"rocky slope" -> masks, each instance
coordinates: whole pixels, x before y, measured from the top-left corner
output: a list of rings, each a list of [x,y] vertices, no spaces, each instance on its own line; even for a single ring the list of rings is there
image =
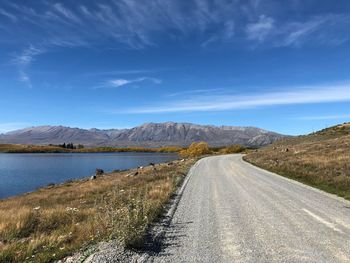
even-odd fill
[[[80,143],[89,146],[116,146],[120,147],[131,146],[156,147],[170,145],[177,145],[186,146],[195,141],[206,141],[212,146],[222,146],[232,144],[239,144],[247,146],[256,147],[269,144],[285,136],[276,133],[253,127],[219,126],[203,125],[199,125],[188,123],[181,123],[167,122],[165,123],[147,123],[137,127],[129,129],[112,129],[108,130],[92,129],[87,130],[83,129],[58,126],[40,126],[27,128],[10,132],[0,135],[0,143],[33,144],[43,145],[48,144],[60,144],[64,142],[72,142],[76,144]]]

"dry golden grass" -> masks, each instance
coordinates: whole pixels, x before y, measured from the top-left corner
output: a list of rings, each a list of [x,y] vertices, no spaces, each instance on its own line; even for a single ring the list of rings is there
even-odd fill
[[[57,146],[52,146],[48,145],[44,146],[36,145],[9,144],[8,144],[0,144],[0,152],[11,153],[65,153],[69,152],[84,153],[107,152],[179,152],[184,148],[177,146],[167,146],[155,148],[135,147],[127,147],[123,148],[111,147],[97,147],[93,148],[71,149],[64,148]]]
[[[182,150],[183,148],[179,146],[166,146],[162,147],[155,148],[135,147],[118,148],[114,147],[101,147],[91,148],[75,149],[71,151],[73,152],[83,152],[81,153],[88,152],[137,152],[178,152]]]
[[[166,164],[156,166],[156,170],[150,167],[139,170],[138,176],[127,176],[131,171],[110,174],[99,177],[95,180],[80,180],[48,188],[44,188],[32,193],[0,201],[0,262],[48,262],[60,259],[83,247],[102,240],[116,239],[128,246],[137,246],[142,244],[145,231],[151,223],[158,219],[170,197],[183,178],[182,174],[187,172],[195,160],[187,160],[183,162],[176,161],[170,166]]]
[[[263,168],[317,187],[326,191],[337,194],[345,198],[350,200],[350,124],[343,124],[306,136],[281,140],[272,145],[251,153],[245,156],[245,160]]]
[[[241,153],[247,150],[244,146],[240,145],[231,145],[220,149],[219,152],[221,154],[226,154]]]
[[[0,144],[0,152],[15,153],[38,153],[53,152],[51,153],[58,152],[70,152],[68,151],[70,150],[55,146],[42,146],[30,145],[10,144]]]
[[[104,152],[178,152],[182,150],[182,147],[174,146],[161,147],[157,148],[133,147],[120,148],[114,147],[99,147],[91,148],[73,149],[69,149],[56,146],[45,146],[31,145],[9,144],[0,144],[0,152],[13,153],[59,153],[64,152],[62,153],[69,152],[85,153]]]

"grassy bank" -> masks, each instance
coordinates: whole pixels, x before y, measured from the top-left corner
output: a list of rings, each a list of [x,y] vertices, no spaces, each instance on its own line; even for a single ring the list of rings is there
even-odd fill
[[[178,153],[183,152],[185,156],[192,156],[197,155],[203,153],[218,153],[223,154],[243,152],[247,149],[240,145],[234,145],[219,147],[209,147],[207,143],[203,142],[194,143],[188,147],[172,146],[167,146],[155,148],[137,147],[126,147],[122,148],[114,147],[105,147],[83,148],[72,149],[51,145],[44,146],[36,145],[6,144],[0,144],[0,152],[7,153],[98,153],[121,152],[139,152],[162,153]]]
[[[143,236],[148,226],[160,216],[166,204],[183,177],[195,160],[191,159],[184,161],[175,161],[171,165],[163,164],[137,170],[138,174],[132,177],[136,170],[114,173],[98,177],[94,180],[81,180],[41,189],[35,192],[0,201],[0,262],[50,262],[64,257],[82,248],[103,240],[117,239],[127,246],[137,246],[143,242]]]
[[[153,153],[162,152],[178,152],[183,149],[182,147],[172,146],[155,148],[135,147],[127,147],[123,148],[111,147],[96,147],[92,148],[72,149],[64,148],[57,146],[46,146],[32,145],[10,144],[0,144],[0,152],[7,153],[89,153],[112,152],[155,152]]]
[[[326,129],[309,135],[286,139],[279,141],[274,144],[251,153],[245,156],[244,159],[249,162],[260,167],[318,188],[338,195],[350,200],[350,124],[348,123]]]

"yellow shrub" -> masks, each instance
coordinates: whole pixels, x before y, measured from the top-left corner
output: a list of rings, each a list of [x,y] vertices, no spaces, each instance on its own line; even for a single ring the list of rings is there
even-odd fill
[[[197,157],[202,155],[211,153],[211,152],[207,143],[205,142],[193,142],[187,149],[180,151],[180,155],[183,157]]]

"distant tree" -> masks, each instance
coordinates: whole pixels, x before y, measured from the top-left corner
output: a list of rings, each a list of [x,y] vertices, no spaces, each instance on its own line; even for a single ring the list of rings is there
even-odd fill
[[[71,142],[70,144],[69,142],[66,146],[67,149],[75,149],[75,147],[73,143]]]
[[[78,144],[77,148],[80,149],[84,149],[84,145],[80,144]]]
[[[64,143],[62,144],[60,144],[57,146],[62,148],[69,149],[76,149],[76,148],[73,143],[66,143],[68,144]]]

